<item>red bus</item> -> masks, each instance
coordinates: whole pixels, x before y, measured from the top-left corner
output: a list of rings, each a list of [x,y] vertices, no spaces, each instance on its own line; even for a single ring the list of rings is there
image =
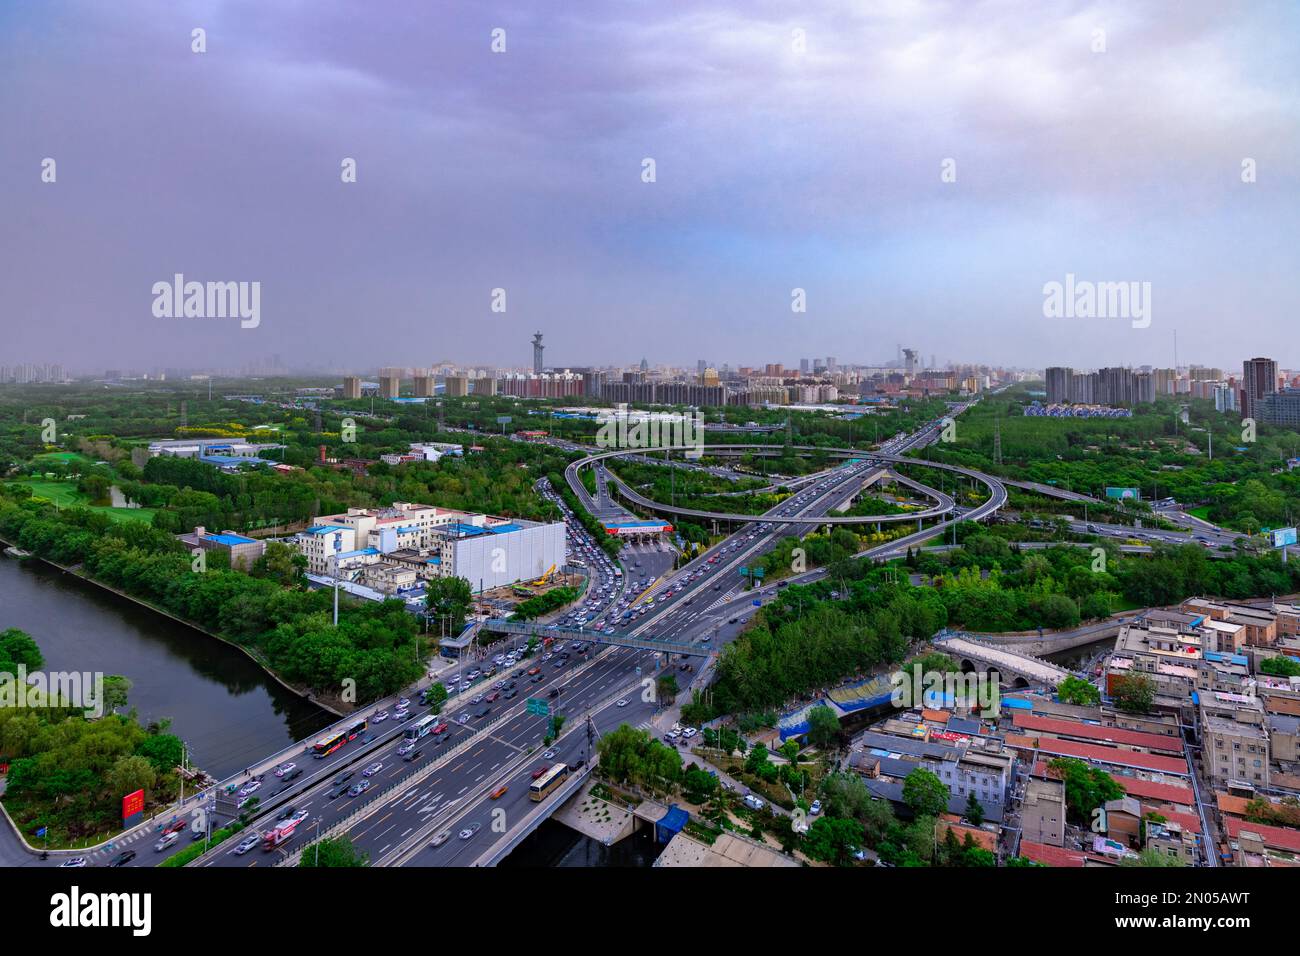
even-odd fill
[[[367,729],[368,724],[366,718],[358,718],[344,729],[331,731],[317,741],[312,747],[313,754],[317,758],[324,758],[341,748],[345,744],[355,738]]]

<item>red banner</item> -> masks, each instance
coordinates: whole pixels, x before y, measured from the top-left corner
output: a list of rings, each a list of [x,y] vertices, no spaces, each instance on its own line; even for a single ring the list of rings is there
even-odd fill
[[[139,790],[125,796],[122,803],[122,814],[124,820],[128,819],[133,816],[142,813],[144,809],[144,790]]]

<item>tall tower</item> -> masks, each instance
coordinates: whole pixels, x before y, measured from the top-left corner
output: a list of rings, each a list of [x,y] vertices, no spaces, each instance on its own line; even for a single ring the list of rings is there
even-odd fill
[[[544,369],[543,356],[544,347],[542,343],[543,335],[540,331],[534,333],[532,341],[533,349],[533,366],[534,374],[540,375]]]

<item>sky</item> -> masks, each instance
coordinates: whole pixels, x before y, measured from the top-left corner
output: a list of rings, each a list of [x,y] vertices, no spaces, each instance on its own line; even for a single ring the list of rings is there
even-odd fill
[[[359,0],[122,1],[0,3],[0,363],[60,361],[70,368],[235,367],[270,356],[325,367],[422,366],[444,361],[504,366],[530,365],[532,332],[544,331],[547,364],[758,364],[832,355],[842,364],[890,361],[900,344],[945,361],[1028,366],[1170,365],[1177,360],[1231,368],[1257,353],[1300,368],[1300,110],[1300,6],[1284,2],[1029,3],[897,0],[444,3]],[[154,289],[180,273],[186,281],[260,283],[256,327],[232,317],[168,315]],[[1150,290],[1147,316],[1046,316],[1044,286],[1067,279],[1133,283]]]

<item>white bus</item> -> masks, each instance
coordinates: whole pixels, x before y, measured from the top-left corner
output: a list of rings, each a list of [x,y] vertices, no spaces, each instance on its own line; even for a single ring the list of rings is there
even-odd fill
[[[440,717],[431,714],[422,718],[414,724],[406,728],[404,732],[405,739],[410,740],[416,740],[427,736],[431,731],[433,727],[437,725]]]

